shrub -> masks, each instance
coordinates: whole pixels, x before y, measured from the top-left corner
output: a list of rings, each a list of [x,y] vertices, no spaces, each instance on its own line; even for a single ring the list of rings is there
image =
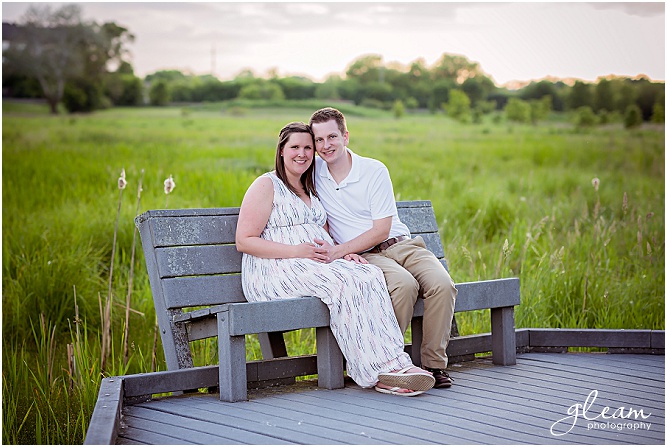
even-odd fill
[[[395,118],[401,118],[405,113],[405,107],[402,101],[400,100],[396,100],[393,105],[392,107],[392,111]]]
[[[598,119],[591,107],[587,106],[582,106],[577,109],[574,116],[574,122],[576,129],[588,128],[596,126],[598,123]]]
[[[526,123],[530,122],[531,116],[531,107],[529,103],[520,99],[516,98],[510,98],[505,109],[506,118],[510,121],[518,122],[522,123]]]
[[[629,129],[639,127],[643,121],[642,117],[642,113],[640,109],[637,105],[634,104],[629,106],[626,110],[624,117],[624,128]]]

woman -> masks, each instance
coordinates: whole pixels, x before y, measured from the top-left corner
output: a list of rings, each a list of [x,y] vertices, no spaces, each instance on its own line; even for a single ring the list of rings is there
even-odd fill
[[[314,139],[310,127],[303,123],[290,123],[280,131],[275,160],[275,171],[266,173],[256,179],[246,192],[239,214],[236,237],[236,248],[243,253],[242,276],[243,290],[248,301],[263,301],[304,296],[315,296],[322,300],[330,309],[330,327],[346,359],[348,375],[361,387],[374,387],[380,392],[406,396],[417,395],[431,388],[434,382],[432,374],[414,366],[403,348],[403,339],[393,311],[382,272],[356,254],[329,263],[326,244],[334,244],[326,230],[326,214],[318,199],[314,184]]]

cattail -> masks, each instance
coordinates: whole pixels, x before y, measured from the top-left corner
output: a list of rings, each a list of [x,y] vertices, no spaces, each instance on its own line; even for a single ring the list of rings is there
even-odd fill
[[[118,188],[121,190],[125,189],[125,188],[127,185],[125,170],[123,168],[122,171],[118,180]]]
[[[591,182],[592,182],[593,188],[594,186],[595,191],[598,191],[600,182],[601,181],[597,178],[593,178]]]
[[[172,177],[172,175],[170,175],[164,182],[164,190],[165,194],[170,194],[175,187],[176,185]]]

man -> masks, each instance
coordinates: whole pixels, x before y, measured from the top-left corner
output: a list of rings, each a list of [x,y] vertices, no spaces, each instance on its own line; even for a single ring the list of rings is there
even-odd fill
[[[398,217],[391,180],[387,169],[381,161],[359,156],[348,149],[349,135],[343,113],[333,108],[325,108],[315,112],[309,120],[314,133],[317,154],[316,163],[316,189],[328,216],[329,229],[337,245],[328,248],[330,261],[354,253],[359,253],[369,262],[381,268],[384,274],[394,309],[401,330],[404,334],[412,318],[414,305],[421,290],[424,299],[423,340],[421,348],[422,367],[432,372],[436,380],[435,387],[449,387],[453,383],[446,371],[447,361],[446,350],[449,340],[457,290],[447,271],[433,254],[427,249],[421,237],[412,238],[408,228]]]

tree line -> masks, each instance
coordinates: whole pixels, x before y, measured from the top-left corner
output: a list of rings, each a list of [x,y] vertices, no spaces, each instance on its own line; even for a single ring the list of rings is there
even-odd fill
[[[633,79],[625,77],[601,78],[594,82],[535,81],[515,91],[498,87],[479,65],[463,56],[444,53],[431,67],[421,58],[409,64],[385,63],[380,55],[365,55],[353,61],[343,75],[333,74],[321,83],[297,76],[280,77],[275,69],[261,77],[246,69],[231,80],[221,80],[211,75],[193,75],[174,70],[157,71],[142,79],[136,76],[128,59],[127,45],[135,39],[128,30],[112,22],[100,25],[82,22],[78,5],[66,5],[54,11],[48,7],[30,6],[20,25],[3,24],[3,39],[10,43],[3,52],[3,95],[45,98],[55,114],[61,102],[68,112],[87,112],[114,106],[131,106],[222,101],[235,99],[290,100],[316,99],[349,101],[362,106],[391,110],[398,116],[406,111],[419,109],[444,113],[463,122],[477,122],[483,115],[502,110],[508,120],[535,123],[547,117],[550,112],[575,112],[577,126],[625,120],[627,128],[645,121],[664,123],[664,82],[653,82],[645,77]]]

